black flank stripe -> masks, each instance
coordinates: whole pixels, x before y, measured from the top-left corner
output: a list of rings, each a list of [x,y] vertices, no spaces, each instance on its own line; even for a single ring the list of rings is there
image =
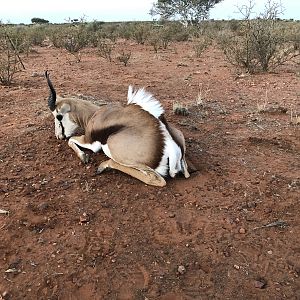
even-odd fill
[[[107,142],[107,138],[108,140],[109,136],[115,134],[125,127],[124,125],[112,125],[114,126],[107,127],[100,130],[96,130],[91,132],[91,136],[93,143],[94,141],[98,141],[103,145],[105,145]]]

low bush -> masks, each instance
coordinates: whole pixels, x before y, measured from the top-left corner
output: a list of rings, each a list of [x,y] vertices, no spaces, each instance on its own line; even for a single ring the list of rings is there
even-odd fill
[[[122,50],[117,57],[118,60],[123,63],[125,67],[127,66],[129,61],[131,57],[131,51],[128,52],[124,50]]]
[[[6,32],[2,31],[1,33],[0,31],[0,83],[3,85],[10,85],[12,81],[15,74],[21,70],[21,65],[19,56],[18,51],[13,42],[9,36]]]
[[[249,73],[264,72],[272,70],[288,61],[292,60],[300,55],[298,46],[299,42],[299,26],[297,31],[293,33],[289,32],[289,27],[277,17],[281,7],[276,3],[269,1],[264,12],[254,19],[249,19],[253,8],[250,0],[250,6],[245,8],[244,14],[245,20],[241,21],[236,32],[223,31],[219,37],[219,42],[229,62],[239,67],[245,68]]]
[[[112,53],[115,47],[115,44],[111,41],[107,39],[100,39],[98,42],[97,48],[97,52],[100,57],[104,58],[110,62],[112,62]]]
[[[62,37],[63,41],[62,42],[63,47],[76,58],[76,59],[79,63],[81,59],[81,53],[80,51],[88,45],[88,39],[86,31],[84,25],[79,25],[81,26],[72,26],[66,29]]]

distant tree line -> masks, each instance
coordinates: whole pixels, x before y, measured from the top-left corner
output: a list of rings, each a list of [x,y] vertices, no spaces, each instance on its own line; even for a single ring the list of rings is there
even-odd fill
[[[32,24],[33,23],[40,24],[45,24],[49,23],[49,21],[41,18],[40,18],[35,17],[31,19]]]

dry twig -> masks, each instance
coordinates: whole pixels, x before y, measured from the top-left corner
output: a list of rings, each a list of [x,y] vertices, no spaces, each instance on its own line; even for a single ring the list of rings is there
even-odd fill
[[[253,228],[253,230],[261,229],[265,228],[276,227],[284,228],[288,226],[289,224],[286,222],[282,220],[278,220],[273,222],[257,227]]]

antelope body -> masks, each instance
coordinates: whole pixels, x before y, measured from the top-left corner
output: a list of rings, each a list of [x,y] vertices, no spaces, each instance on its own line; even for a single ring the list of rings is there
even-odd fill
[[[175,127],[167,123],[164,117],[164,110],[159,101],[143,89],[134,91],[130,85],[128,92],[128,102],[126,106],[119,104],[109,104],[98,106],[87,101],[69,98],[56,98],[56,92],[46,71],[46,76],[50,91],[48,105],[55,118],[55,134],[58,139],[68,139],[68,145],[72,148],[83,163],[88,163],[88,155],[82,151],[79,147],[89,149],[96,153],[102,150],[110,159],[101,163],[96,172],[101,173],[107,168],[117,169],[138,179],[149,185],[160,186],[165,186],[167,181],[162,177],[169,174],[172,178],[181,171],[187,179],[189,175],[185,158],[185,142],[183,134]],[[74,136],[78,128],[84,129],[84,135]]]

